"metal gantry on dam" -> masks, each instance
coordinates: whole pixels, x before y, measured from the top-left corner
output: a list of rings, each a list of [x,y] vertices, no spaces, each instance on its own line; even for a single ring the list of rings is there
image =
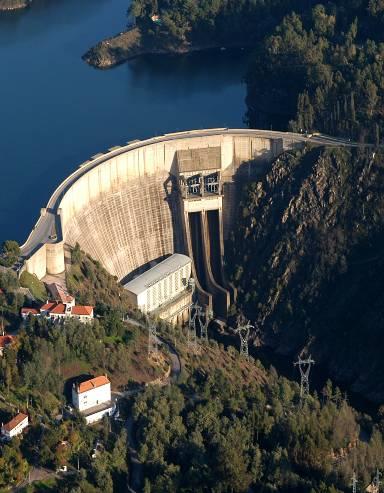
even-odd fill
[[[315,145],[349,146],[354,144],[324,136],[306,136],[298,134],[257,130],[219,128],[215,129],[190,131],[166,135],[111,148],[105,154],[98,154],[78,167],[54,192],[31,233],[22,247],[23,268],[41,279],[48,275],[57,275],[65,271],[65,245],[74,246],[77,242],[82,249],[124,283],[136,277],[174,253],[183,254],[191,258],[191,274],[195,281],[198,302],[225,318],[229,306],[236,294],[226,280],[223,267],[224,245],[236,219],[239,185],[245,181],[255,180],[265,172],[266,166],[284,151],[304,146],[308,142]],[[172,308],[181,311],[184,300]]]

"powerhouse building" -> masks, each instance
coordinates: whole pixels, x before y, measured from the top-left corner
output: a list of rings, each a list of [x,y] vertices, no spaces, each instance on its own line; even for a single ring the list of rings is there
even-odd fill
[[[192,291],[190,287],[190,281],[192,270],[192,261],[188,256],[181,254],[174,254],[172,255],[129,282],[124,286],[128,293],[131,304],[139,309],[144,313],[149,313],[157,316],[172,323],[181,322],[187,316],[189,307],[192,300]]]

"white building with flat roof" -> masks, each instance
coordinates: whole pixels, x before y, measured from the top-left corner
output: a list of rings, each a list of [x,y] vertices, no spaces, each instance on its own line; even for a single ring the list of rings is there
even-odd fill
[[[187,297],[185,304],[190,304],[189,296],[187,296],[192,269],[192,261],[188,256],[181,254],[173,254],[131,281],[124,286],[128,293],[131,304],[139,309],[144,313],[151,313],[158,312],[160,318],[164,318],[162,314],[163,309],[170,304],[173,304],[180,312],[182,308],[177,300]],[[167,311],[167,318],[171,318],[174,313],[168,309]]]
[[[95,422],[101,419],[106,415],[110,416],[112,414],[113,406],[111,398],[111,385],[109,380],[106,375],[102,375],[78,384],[74,384],[72,390],[72,400],[74,407],[82,413],[86,420],[87,424]]]

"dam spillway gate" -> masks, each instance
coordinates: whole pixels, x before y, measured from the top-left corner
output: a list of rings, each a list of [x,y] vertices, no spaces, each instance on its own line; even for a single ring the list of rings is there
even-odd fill
[[[234,291],[226,281],[223,266],[224,246],[222,217],[223,207],[223,185],[221,175],[221,147],[210,147],[201,149],[183,150],[177,152],[176,182],[182,218],[185,253],[193,260],[192,269],[196,284],[197,294],[200,303],[205,305],[217,315],[226,318],[231,301],[234,297]]]

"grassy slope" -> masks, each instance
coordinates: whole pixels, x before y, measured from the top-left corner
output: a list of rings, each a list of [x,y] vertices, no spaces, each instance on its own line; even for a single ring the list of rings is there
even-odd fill
[[[46,301],[47,297],[47,292],[45,286],[43,282],[39,281],[37,277],[25,271],[20,275],[20,285],[25,288],[28,288],[34,297],[39,301]]]

